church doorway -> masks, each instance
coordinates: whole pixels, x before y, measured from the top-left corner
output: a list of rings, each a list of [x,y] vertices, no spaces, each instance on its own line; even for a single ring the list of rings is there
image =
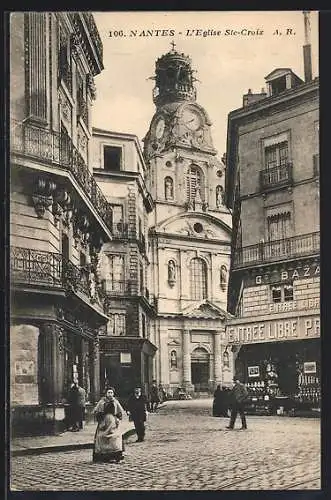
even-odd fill
[[[191,380],[194,387],[195,392],[208,391],[209,389],[210,360],[209,353],[203,348],[196,348],[193,352],[191,358]]]

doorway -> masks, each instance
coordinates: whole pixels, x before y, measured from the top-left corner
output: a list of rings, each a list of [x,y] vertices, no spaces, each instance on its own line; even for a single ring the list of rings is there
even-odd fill
[[[210,362],[209,352],[202,348],[198,348],[193,351],[191,358],[191,380],[194,387],[195,392],[208,391],[209,389]]]

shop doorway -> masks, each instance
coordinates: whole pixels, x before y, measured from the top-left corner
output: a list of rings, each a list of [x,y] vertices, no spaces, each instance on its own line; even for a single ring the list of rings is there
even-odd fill
[[[193,351],[191,358],[191,380],[194,387],[195,392],[208,391],[209,389],[210,360],[209,352],[202,348],[198,348]]]

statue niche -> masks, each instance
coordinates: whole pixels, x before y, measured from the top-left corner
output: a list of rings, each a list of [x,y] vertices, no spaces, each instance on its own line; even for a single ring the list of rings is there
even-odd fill
[[[171,287],[172,287],[175,285],[176,281],[176,265],[173,259],[168,262],[168,282]]]
[[[227,278],[227,267],[224,265],[222,265],[220,271],[220,284],[221,290],[224,292],[226,290]]]
[[[216,204],[217,208],[219,208],[225,204],[225,193],[223,187],[220,185],[219,184],[216,188]]]

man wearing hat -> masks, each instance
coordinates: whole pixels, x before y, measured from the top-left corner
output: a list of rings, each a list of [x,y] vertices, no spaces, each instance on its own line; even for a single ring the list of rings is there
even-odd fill
[[[231,414],[229,426],[225,427],[228,429],[233,429],[235,424],[236,418],[238,413],[240,414],[242,425],[241,429],[246,431],[247,427],[246,419],[244,411],[244,405],[248,395],[248,392],[244,384],[240,382],[239,377],[234,377],[234,386],[231,392],[231,404],[232,402],[231,410]]]
[[[145,422],[147,418],[147,402],[146,397],[142,394],[141,387],[135,387],[134,392],[130,397],[127,404],[128,409],[127,413],[129,417],[133,422],[137,435],[137,442],[143,442],[145,438]]]

